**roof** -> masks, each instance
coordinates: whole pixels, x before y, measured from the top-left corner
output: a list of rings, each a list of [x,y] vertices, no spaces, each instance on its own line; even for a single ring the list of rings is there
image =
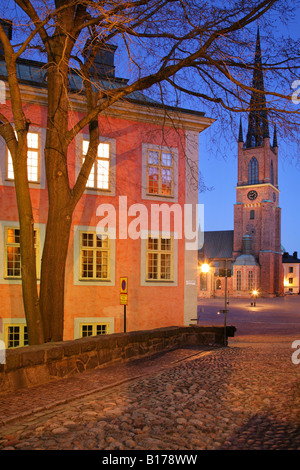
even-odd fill
[[[294,263],[300,263],[300,258],[299,260],[297,252],[294,252],[293,255],[288,254],[290,253],[285,252],[282,256],[282,262],[285,263],[291,264]]]
[[[17,59],[17,75],[19,82],[24,84],[42,88],[47,88],[47,64],[39,61],[22,58]],[[176,111],[181,113],[197,115],[198,116],[205,116],[205,112],[166,105],[155,100],[145,95],[140,91],[133,92],[122,100],[142,105],[145,105],[170,111]],[[107,90],[121,88],[128,84],[128,80],[123,78],[115,77],[108,77],[104,75],[100,75],[94,76],[95,87],[97,88],[101,87]],[[69,87],[70,91],[79,94],[84,92],[84,87],[82,78],[79,72],[75,69],[70,68],[69,77]],[[5,62],[2,55],[0,58],[0,80],[7,80],[7,71]]]
[[[233,242],[234,232],[232,229],[227,231],[204,231],[204,243],[202,249],[198,251],[199,257],[203,257],[207,259],[228,259],[232,258],[233,246]]]
[[[249,254],[243,254],[239,256],[238,256],[234,263],[235,265],[240,266],[251,266],[258,265],[258,263],[253,255]]]

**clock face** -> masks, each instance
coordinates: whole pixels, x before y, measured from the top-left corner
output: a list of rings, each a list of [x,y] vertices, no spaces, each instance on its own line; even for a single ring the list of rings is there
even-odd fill
[[[255,190],[250,190],[252,191],[249,191],[247,195],[248,199],[253,200],[255,200],[257,198],[258,194]]]

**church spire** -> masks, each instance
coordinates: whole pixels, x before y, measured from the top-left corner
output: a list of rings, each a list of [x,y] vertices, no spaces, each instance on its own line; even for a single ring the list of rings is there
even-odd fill
[[[269,136],[268,120],[266,106],[266,100],[264,91],[263,70],[262,68],[261,51],[259,29],[258,27],[257,34],[256,47],[254,65],[252,86],[253,88],[250,101],[250,110],[248,120],[248,129],[246,141],[246,147],[255,147],[263,145],[263,139]]]
[[[277,138],[277,132],[276,123],[274,128],[273,143],[273,148],[278,147]]]
[[[238,142],[243,142],[243,136],[242,121],[240,117],[239,131]]]

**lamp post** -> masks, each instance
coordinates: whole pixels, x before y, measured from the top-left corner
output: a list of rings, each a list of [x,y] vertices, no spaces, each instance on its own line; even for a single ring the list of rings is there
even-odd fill
[[[258,291],[257,290],[253,290],[252,294],[253,296],[253,300],[254,298],[253,303],[254,308],[256,305],[256,300],[258,295]]]

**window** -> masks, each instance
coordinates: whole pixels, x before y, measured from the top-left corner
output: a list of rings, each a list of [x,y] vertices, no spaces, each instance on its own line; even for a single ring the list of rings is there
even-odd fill
[[[253,288],[253,271],[249,271],[248,274],[248,290],[251,290],[252,292]]]
[[[6,227],[5,230],[5,267],[4,276],[7,278],[21,278],[21,265],[20,242],[20,228]],[[34,243],[36,256],[37,262],[39,258],[39,234],[38,230],[34,230]],[[39,278],[39,263],[37,263],[37,275]]]
[[[221,290],[222,286],[221,284],[221,280],[219,278],[216,282],[216,290]]]
[[[256,158],[254,157],[252,157],[249,163],[248,168],[248,183],[251,184],[256,184],[259,182],[258,177],[259,173],[258,168],[258,162]]]
[[[80,324],[80,337],[84,337],[100,335],[108,334],[109,332],[109,325],[105,323],[88,323],[84,324]]]
[[[90,173],[87,183],[87,188],[91,189],[110,190],[110,143],[100,143],[98,146],[98,152],[96,161],[93,166]],[[83,162],[88,150],[89,144],[89,140],[82,140],[82,152]]]
[[[236,287],[237,291],[241,291],[241,271],[237,271],[236,274]]]
[[[206,291],[207,289],[207,273],[201,272],[200,275],[200,290],[202,291]]]
[[[146,264],[146,280],[152,280],[169,281],[173,279],[173,267],[172,263],[173,251],[173,238],[154,238],[148,237],[147,243]]]
[[[40,140],[38,132],[28,132],[27,137],[27,143],[28,147],[27,154],[27,165],[28,181],[33,183],[39,182],[39,164]],[[6,176],[8,180],[14,180],[14,174],[12,158],[10,153],[8,150],[7,157],[7,172]]]
[[[250,210],[250,219],[255,219],[255,211],[254,210]]]
[[[289,267],[289,273],[293,273],[293,267]]]
[[[274,174],[273,161],[271,161],[271,172],[270,170],[271,176],[271,184],[274,185]]]
[[[150,194],[165,196],[173,196],[173,155],[171,152],[156,150],[148,150],[147,159],[147,193]]]
[[[14,348],[28,345],[28,341],[27,326],[23,324],[15,324],[11,325],[6,325],[5,330],[6,347],[9,348]]]
[[[289,284],[293,284],[293,278],[289,278]]]
[[[95,280],[105,280],[109,279],[110,241],[108,235],[98,235],[94,232],[80,232],[80,279]]]

